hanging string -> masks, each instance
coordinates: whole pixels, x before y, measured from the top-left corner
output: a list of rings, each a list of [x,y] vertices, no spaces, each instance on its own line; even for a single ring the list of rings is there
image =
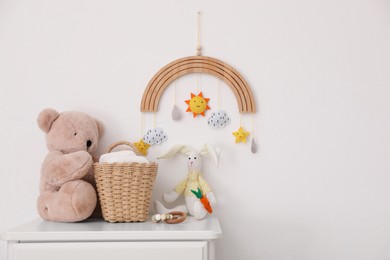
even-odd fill
[[[218,111],[220,111],[221,107],[220,109],[221,105],[220,105],[221,103],[221,87],[220,85],[221,81],[218,77]]]
[[[181,114],[180,110],[177,105],[177,87],[179,78],[174,81],[174,88],[175,86],[174,95],[174,106],[171,113],[172,119],[175,121],[177,121],[181,119]],[[178,68],[176,68],[176,73],[178,73]]]
[[[154,117],[154,128],[156,128],[156,124],[157,120],[156,116],[156,112],[153,113]]]
[[[140,133],[141,137],[141,139],[144,133],[144,128],[145,120],[145,116],[143,112],[141,114],[141,130],[140,128],[141,132],[141,135]]]
[[[201,12],[199,10],[197,13],[197,22],[196,20],[197,28],[197,41],[196,52],[196,56],[201,56],[201,52],[200,37],[200,16]]]
[[[201,92],[201,88],[202,80],[201,75],[202,77],[201,73],[198,73],[197,76],[197,83],[196,87],[197,93]]]
[[[196,52],[196,56],[201,56],[201,52],[200,37],[200,17],[201,13],[199,10],[197,13],[196,25],[197,29],[197,41]],[[201,82],[201,73],[198,73],[197,78],[197,92],[199,93],[201,90],[200,86]]]
[[[177,105],[177,98],[178,94],[177,87],[179,82],[179,78],[178,78],[174,81],[175,83],[175,105]],[[179,72],[179,66],[177,66],[175,70],[175,73],[178,74]]]
[[[253,140],[255,137],[255,115],[256,114],[252,113],[252,134]]]
[[[242,113],[240,113],[240,126],[243,127],[242,120]]]
[[[177,80],[175,80],[174,87],[175,85],[174,94],[174,104],[177,105]]]
[[[199,93],[199,83],[200,81],[199,76],[200,78],[199,74],[199,72],[196,76],[196,92]]]

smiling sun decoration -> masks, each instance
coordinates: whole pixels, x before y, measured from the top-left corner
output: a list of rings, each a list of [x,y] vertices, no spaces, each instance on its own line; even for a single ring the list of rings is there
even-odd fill
[[[189,108],[185,111],[188,112],[192,112],[194,118],[199,114],[203,116],[205,116],[205,111],[210,109],[210,108],[207,104],[207,102],[211,99],[207,98],[204,98],[202,92],[200,92],[197,97],[195,94],[191,93],[191,99],[184,102],[188,104]]]

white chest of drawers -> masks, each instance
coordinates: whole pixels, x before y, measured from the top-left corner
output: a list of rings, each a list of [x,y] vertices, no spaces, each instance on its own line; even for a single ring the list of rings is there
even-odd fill
[[[75,259],[114,260],[134,259],[173,260],[215,260],[215,242],[222,234],[218,219],[212,215],[203,220],[199,221],[189,217],[185,222],[177,224],[153,223],[149,221],[141,223],[108,223],[101,220],[90,220],[79,223],[63,223],[47,222],[39,219],[8,231],[2,235],[2,239],[7,241],[7,260],[37,259],[42,260],[50,259],[63,260]]]

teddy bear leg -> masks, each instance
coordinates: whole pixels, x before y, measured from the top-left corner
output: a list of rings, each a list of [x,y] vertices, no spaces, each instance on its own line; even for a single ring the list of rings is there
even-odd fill
[[[43,219],[51,221],[66,222],[74,222],[81,221],[89,217],[92,213],[96,206],[97,198],[95,191],[91,184],[81,180],[67,182],[63,185],[58,192],[45,192],[40,195],[38,199],[38,212]]]
[[[189,213],[197,219],[200,220],[206,217],[207,213],[206,209],[204,207],[198,198],[191,196],[187,196],[186,195],[185,200]]]

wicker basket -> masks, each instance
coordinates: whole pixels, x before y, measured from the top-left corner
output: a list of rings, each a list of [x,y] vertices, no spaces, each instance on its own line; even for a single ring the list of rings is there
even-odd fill
[[[139,222],[144,221],[148,218],[149,208],[153,186],[157,173],[158,165],[153,162],[148,164],[132,163],[94,163],[95,176],[98,194],[101,205],[103,217],[106,221],[113,222]],[[108,149],[108,154],[116,147],[120,145],[125,145],[130,146],[133,151],[139,155],[135,147],[129,142],[122,141],[112,144]]]

